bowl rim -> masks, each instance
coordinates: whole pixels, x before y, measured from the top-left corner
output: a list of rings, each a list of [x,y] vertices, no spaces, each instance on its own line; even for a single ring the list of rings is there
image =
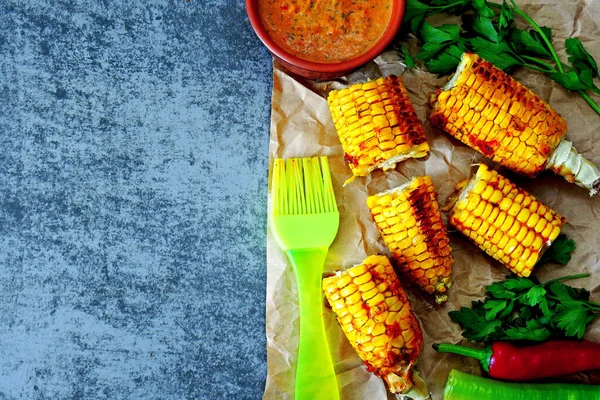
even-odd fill
[[[258,2],[261,0],[245,0],[246,9],[250,23],[258,37],[273,55],[287,63],[305,70],[330,73],[351,70],[363,65],[372,60],[385,50],[385,49],[393,40],[401,26],[405,11],[406,5],[406,0],[392,0],[393,7],[390,22],[381,38],[368,51],[357,57],[340,63],[320,63],[302,59],[289,53],[279,46],[275,42],[267,32],[262,23],[258,9]]]

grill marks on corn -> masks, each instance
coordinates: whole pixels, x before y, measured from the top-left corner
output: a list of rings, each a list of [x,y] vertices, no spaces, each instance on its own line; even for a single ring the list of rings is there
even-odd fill
[[[451,277],[452,269],[452,256],[446,229],[442,221],[436,194],[431,178],[427,176],[413,178],[408,184],[389,191],[370,196],[367,200],[367,204],[384,241],[404,274],[421,289],[435,296],[438,303],[446,301],[448,297],[445,293],[452,283]]]
[[[385,170],[394,168],[396,162],[409,158],[425,157],[430,149],[421,124],[408,97],[408,94],[399,77],[391,75],[374,81],[353,85],[345,89],[331,91],[328,97],[328,103],[336,129],[344,150],[346,163],[350,168],[354,176],[365,176],[378,167]]]
[[[437,94],[433,111],[430,117],[431,122],[487,157],[514,171],[527,176],[533,176],[544,169],[550,154],[556,147],[566,133],[567,127],[565,120],[539,97],[508,75],[473,53],[464,53],[463,60],[466,64],[463,70],[455,77],[454,86]]]
[[[399,280],[387,257],[378,255],[366,258],[363,263],[323,280],[324,292],[347,338],[367,366],[368,370],[385,379],[393,393],[403,392],[412,386],[411,370],[412,366],[422,351],[423,341],[421,329]]]
[[[557,237],[566,219],[496,172],[481,163],[477,172],[463,190],[452,211],[449,222],[489,255],[499,261],[519,276],[529,276],[542,253]]]
[[[434,223],[431,217],[436,218],[432,215],[433,209],[430,204],[431,199],[426,185],[422,185],[408,194],[408,200],[412,210],[415,211],[416,224],[425,235],[424,241],[430,250],[430,254],[432,257],[436,257],[440,255],[440,248],[437,246],[431,246],[436,240],[436,236],[437,232],[434,229]]]

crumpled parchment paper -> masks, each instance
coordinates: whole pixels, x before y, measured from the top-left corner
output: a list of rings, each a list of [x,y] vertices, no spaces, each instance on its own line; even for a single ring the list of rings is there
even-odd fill
[[[313,82],[289,75],[275,63],[269,155],[271,168],[273,158],[328,155],[341,219],[339,232],[328,254],[324,272],[347,268],[359,263],[370,254],[389,254],[366,207],[366,197],[399,185],[418,175],[431,175],[438,194],[440,205],[444,205],[457,182],[470,176],[473,171],[472,164],[485,160],[481,155],[429,124],[428,96],[445,83],[448,77],[437,77],[422,70],[406,70],[398,53],[390,50],[360,70],[333,82]],[[343,151],[325,100],[328,90],[391,73],[401,75],[417,113],[423,123],[431,148],[430,155],[424,159],[404,161],[392,171],[376,171],[343,187],[343,182],[352,175],[343,162]],[[474,374],[482,374],[477,360],[451,355],[438,354],[430,347],[433,342],[465,343],[459,326],[450,320],[448,313],[483,297],[485,285],[503,279],[510,271],[486,255],[459,233],[450,228],[449,233],[454,258],[453,285],[449,292],[449,302],[436,310],[410,284],[404,284],[424,334],[424,350],[416,368],[427,383],[434,400],[441,399],[444,385],[451,368]],[[565,181],[561,177],[546,173],[532,180],[517,176],[485,161],[569,220],[562,231],[578,243],[571,262],[565,267],[549,264],[538,267],[534,273],[541,281],[577,273],[590,273],[590,277],[568,282],[575,287],[584,287],[592,292],[592,300],[600,302],[600,195],[590,199],[587,191]],[[266,323],[268,371],[264,399],[293,399],[298,340],[299,318],[294,272],[287,259],[274,240],[269,222],[267,230],[267,268]],[[565,118],[569,127],[567,137],[584,157],[600,166],[600,119],[578,94],[569,93],[541,74],[527,70],[516,70],[513,76],[543,98]],[[564,60],[564,38],[578,36],[591,54],[600,61],[600,1],[562,2],[558,0],[523,2],[518,5],[540,24],[553,28],[555,46]],[[381,379],[368,372],[344,336],[332,312],[326,308],[324,318],[342,399],[393,399]],[[600,321],[596,320],[588,328],[586,338],[600,342]]]

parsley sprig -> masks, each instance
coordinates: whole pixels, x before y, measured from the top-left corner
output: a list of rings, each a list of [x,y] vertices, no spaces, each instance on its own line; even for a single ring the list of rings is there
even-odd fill
[[[486,288],[487,291],[485,301],[473,301],[471,308],[465,307],[449,313],[450,318],[463,328],[463,336],[471,341],[488,342],[504,340],[515,341],[542,341],[552,338],[582,338],[588,324],[600,315],[600,304],[589,301],[590,292],[582,288],[574,288],[565,284],[564,281],[590,276],[587,274],[580,274],[554,279],[541,284],[536,278],[527,278],[512,276],[503,281],[493,283]]]
[[[517,67],[525,67],[545,74],[568,90],[577,92],[600,115],[600,106],[591,98],[590,93],[600,94],[600,89],[597,84],[600,77],[598,65],[594,59],[585,49],[582,42],[577,38],[568,38],[565,42],[565,50],[568,56],[568,64],[561,60],[552,44],[552,32],[550,28],[538,25],[533,19],[519,8],[514,0],[504,1],[500,4],[481,0],[407,0],[406,10],[402,29],[413,34],[423,43],[419,51],[413,58],[402,45],[408,67],[414,66],[414,59],[423,61],[430,72],[442,75],[452,72],[458,64],[464,51],[473,51],[502,70],[509,71]],[[439,13],[461,15],[461,23],[434,26],[427,22],[428,18]],[[533,29],[520,29],[515,26],[515,17],[519,17]]]
[[[560,234],[554,241],[550,247],[543,253],[537,265],[553,262],[565,266],[571,259],[571,254],[576,248],[576,244],[573,240],[568,238],[565,234]]]

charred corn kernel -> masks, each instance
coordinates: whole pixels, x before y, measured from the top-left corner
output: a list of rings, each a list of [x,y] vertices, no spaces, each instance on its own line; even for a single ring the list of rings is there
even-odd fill
[[[399,280],[388,258],[384,256],[369,256],[359,265],[323,279],[323,288],[327,299],[330,303],[340,325],[350,343],[367,366],[368,370],[385,379],[392,393],[404,393],[413,386],[411,369],[422,351],[423,341],[421,329]],[[364,285],[365,275],[378,293],[368,301],[361,301],[359,305],[350,304],[342,294],[347,285],[358,285],[357,280]],[[331,298],[336,294],[340,294],[342,302],[346,301],[345,309],[333,306]],[[357,319],[350,310],[358,306],[367,314]],[[340,317],[342,311],[346,311],[343,317]],[[358,328],[359,334],[353,334]],[[345,285],[339,284],[346,281]],[[350,277],[349,283],[346,277]]]
[[[447,290],[452,284],[451,276],[452,264],[446,229],[442,222],[436,195],[430,176],[414,177],[409,183],[385,192],[371,196],[367,199],[367,203],[376,224],[384,240],[406,277],[423,290],[435,297],[436,302],[441,303],[447,300]],[[393,219],[394,232],[405,232],[399,241],[395,235],[385,231]],[[380,215],[386,216],[383,220]],[[473,224],[468,221],[464,224]]]
[[[532,177],[546,168],[550,156],[566,133],[567,125],[564,119],[554,110],[534,93],[492,64],[471,53],[465,53],[454,75],[443,90],[434,98],[433,111],[430,116],[432,123],[485,156],[518,173]],[[454,115],[461,119],[471,112],[479,117],[476,123],[466,121],[460,126],[454,122]],[[475,107],[469,99],[477,93],[481,95],[481,102]],[[482,82],[480,88],[475,88],[473,83],[480,78]]]
[[[395,164],[409,158],[418,158],[426,156],[430,149],[420,121],[417,116],[400,77],[391,75],[366,83],[356,84],[344,89],[331,91],[327,100],[332,117],[345,154],[345,162],[350,168],[354,177],[367,175],[375,169],[393,169]]]
[[[449,222],[486,252],[519,276],[529,276],[542,253],[560,233],[561,227],[567,220],[546,206],[538,205],[535,209],[529,205],[539,202],[532,196],[523,190],[518,188],[507,179],[481,163],[477,171],[467,184],[463,186],[451,213]],[[473,192],[474,187],[481,188],[482,184],[494,187],[502,186],[508,188],[506,197],[495,203],[485,199]],[[485,222],[487,226],[482,223],[477,230],[475,224],[469,225],[465,222],[469,220],[481,205],[472,203],[474,198],[494,208]]]

